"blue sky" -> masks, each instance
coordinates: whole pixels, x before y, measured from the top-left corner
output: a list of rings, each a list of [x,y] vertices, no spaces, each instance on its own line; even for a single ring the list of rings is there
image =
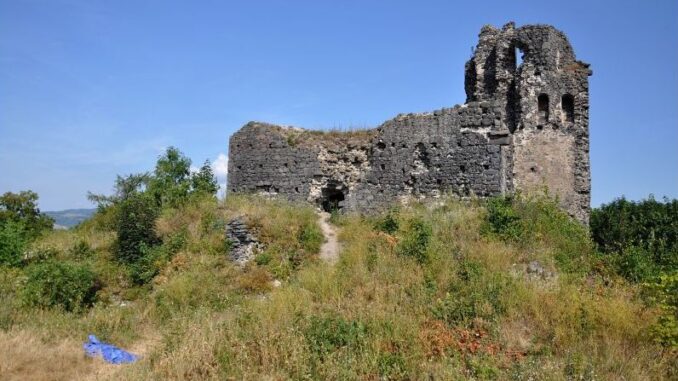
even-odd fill
[[[190,1],[0,0],[0,192],[32,189],[40,194],[40,206],[45,210],[90,206],[85,192],[109,193],[116,175],[150,170],[159,154],[169,145],[178,146],[197,165],[227,153],[229,135],[251,119],[314,128],[375,126],[401,112],[421,112],[465,102],[463,68],[483,24],[501,25],[513,19],[518,25],[548,22],[567,33],[578,58],[592,64],[590,120],[593,206],[622,195],[636,200],[651,194],[678,197],[678,1],[464,1]]]

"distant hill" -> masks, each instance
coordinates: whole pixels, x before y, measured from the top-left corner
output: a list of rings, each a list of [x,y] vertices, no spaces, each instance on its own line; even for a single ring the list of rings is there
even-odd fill
[[[70,209],[59,211],[48,211],[44,213],[51,217],[55,220],[55,229],[66,229],[70,228],[91,217],[96,211],[96,209]]]

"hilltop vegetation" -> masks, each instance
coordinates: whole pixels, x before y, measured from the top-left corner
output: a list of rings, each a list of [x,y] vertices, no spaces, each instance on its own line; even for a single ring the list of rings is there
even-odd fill
[[[637,218],[644,206],[616,208],[622,199],[593,213],[591,233],[556,208],[552,200],[522,197],[463,202],[450,198],[427,204],[403,205],[377,216],[333,215],[342,247],[338,263],[332,265],[317,259],[322,237],[314,210],[310,206],[249,196],[230,196],[223,202],[215,199],[211,181],[195,181],[187,170],[185,158],[178,152],[164,155],[153,173],[119,178],[114,196],[93,196],[101,203],[97,215],[72,230],[41,233],[27,241],[19,259],[0,268],[0,348],[9,362],[0,362],[2,379],[174,379],[178,380],[345,379],[389,380],[450,379],[674,379],[678,377],[677,356],[675,245],[675,203],[646,200],[659,217]],[[224,238],[226,222],[243,215],[264,246],[252,262],[241,268],[228,259],[229,245]],[[140,362],[116,368],[82,357],[81,346],[88,332],[142,355]],[[618,232],[613,226],[617,209],[635,223]],[[631,260],[641,248],[652,255],[641,260],[638,270]],[[657,223],[651,230],[641,229],[647,219]]]

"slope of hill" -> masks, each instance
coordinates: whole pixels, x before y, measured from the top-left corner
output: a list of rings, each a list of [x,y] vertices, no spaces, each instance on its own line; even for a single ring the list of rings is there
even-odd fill
[[[149,259],[138,264],[150,282],[138,283],[138,268],[113,260],[116,236],[111,213],[100,213],[74,230],[52,232],[31,247],[36,262],[23,269],[0,269],[0,349],[11,362],[0,362],[0,373],[6,379],[216,380],[307,379],[417,380],[480,379],[602,379],[617,380],[676,379],[676,352],[657,344],[652,333],[662,313],[660,309],[642,301],[640,288],[607,271],[596,255],[586,229],[563,214],[549,201],[537,200],[517,203],[444,200],[436,203],[405,205],[379,216],[333,215],[330,220],[338,234],[340,251],[336,263],[318,259],[322,238],[316,212],[308,206],[250,197],[231,196],[222,204],[213,199],[193,200],[178,208],[162,210],[154,228],[163,242],[145,252]],[[60,308],[31,306],[31,295],[15,285],[31,281],[32,268],[50,259],[85,267],[96,276],[98,288],[95,305],[67,312]],[[243,268],[229,261],[230,246],[224,242],[224,228],[235,217],[243,218],[262,246]],[[82,357],[81,344],[90,333],[143,356],[135,365],[114,366]]]
[[[55,228],[69,228],[73,227],[82,222],[90,218],[96,211],[96,209],[66,209],[68,210],[54,211],[43,212],[55,220]]]

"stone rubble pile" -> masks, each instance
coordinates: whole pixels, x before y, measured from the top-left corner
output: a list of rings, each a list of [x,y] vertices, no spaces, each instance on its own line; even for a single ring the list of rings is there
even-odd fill
[[[230,251],[229,255],[231,260],[242,266],[251,260],[258,251],[262,250],[263,246],[255,235],[247,225],[245,219],[241,216],[229,221],[226,227],[226,238],[230,244]]]

